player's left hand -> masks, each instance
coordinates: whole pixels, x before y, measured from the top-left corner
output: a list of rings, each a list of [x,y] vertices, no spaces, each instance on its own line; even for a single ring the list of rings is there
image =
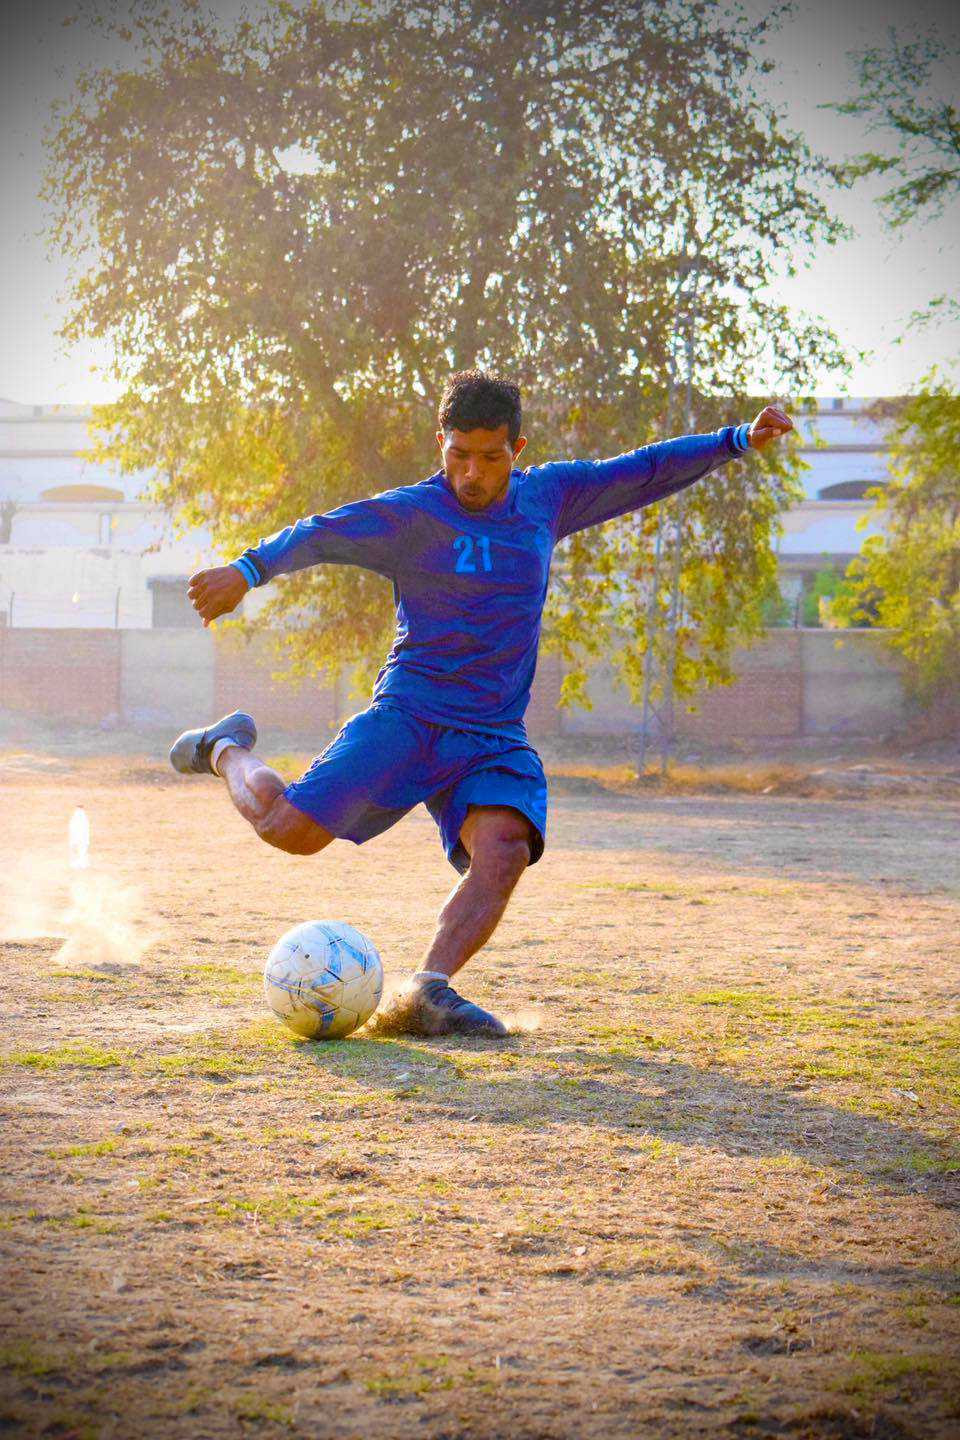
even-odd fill
[[[750,447],[758,450],[780,438],[795,427],[784,411],[774,406],[767,406],[752,423],[748,435],[748,442]]]

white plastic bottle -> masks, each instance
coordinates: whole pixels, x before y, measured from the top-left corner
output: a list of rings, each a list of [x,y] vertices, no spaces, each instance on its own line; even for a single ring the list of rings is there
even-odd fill
[[[90,827],[88,817],[83,807],[77,807],[71,816],[68,831],[69,863],[71,869],[86,869],[89,865]]]

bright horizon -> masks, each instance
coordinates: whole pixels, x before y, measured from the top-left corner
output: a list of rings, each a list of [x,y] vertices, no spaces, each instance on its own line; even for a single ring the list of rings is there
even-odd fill
[[[7,321],[0,340],[0,396],[24,404],[90,404],[114,400],[120,391],[102,372],[110,357],[106,347],[85,343],[66,352],[55,335],[65,310],[61,297],[67,283],[67,265],[46,255],[41,235],[45,214],[36,193],[43,162],[42,134],[54,99],[67,97],[80,64],[93,56],[92,41],[75,28],[63,29],[62,18],[76,8],[65,0],[53,0],[12,24],[0,102],[0,150],[7,202],[0,223],[0,296]],[[894,236],[885,229],[874,199],[887,186],[881,182],[849,192],[831,191],[830,204],[855,233],[851,240],[814,250],[796,277],[783,277],[777,289],[793,313],[825,316],[854,360],[849,377],[823,369],[811,391],[818,395],[879,396],[909,391],[934,363],[948,368],[960,353],[960,323],[911,332],[908,317],[938,294],[957,292],[957,204],[936,221],[915,222]],[[767,52],[778,64],[763,86],[789,127],[802,133],[813,148],[836,160],[866,148],[884,148],[880,137],[866,135],[862,122],[818,108],[852,94],[853,68],[847,53],[881,41],[891,25],[907,40],[936,24],[944,38],[958,39],[960,26],[940,0],[868,0],[864,5],[837,5],[834,0],[799,0],[794,14],[773,37]],[[745,0],[751,14],[769,10],[762,0]],[[763,376],[756,375],[756,392],[764,392]]]

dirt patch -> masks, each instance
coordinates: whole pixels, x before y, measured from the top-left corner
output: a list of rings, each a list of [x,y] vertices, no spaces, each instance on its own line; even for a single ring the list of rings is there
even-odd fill
[[[936,797],[809,799],[794,796],[615,793],[603,781],[555,800],[545,858],[525,876],[500,931],[464,975],[462,989],[498,1012],[531,1020],[505,1043],[367,1037],[322,1046],[296,1042],[264,1012],[259,985],[264,953],[287,926],[312,916],[347,918],[376,941],[391,977],[415,969],[454,877],[422,812],[363,849],[339,844],[317,859],[293,860],[258,844],[212,780],[156,780],[140,759],[78,761],[68,776],[38,767],[5,772],[6,824],[0,837],[0,927],[29,887],[33,928],[0,944],[3,1001],[0,1374],[0,1430],[21,1435],[513,1437],[945,1437],[957,1433],[960,1275],[958,1094],[956,804]],[[130,906],[123,922],[150,941],[133,963],[100,968],[81,952],[62,964],[67,820],[80,792],[91,821],[93,870]]]

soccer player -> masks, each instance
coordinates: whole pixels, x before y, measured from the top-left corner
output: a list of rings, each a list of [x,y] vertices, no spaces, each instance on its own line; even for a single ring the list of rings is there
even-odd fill
[[[248,549],[233,563],[194,574],[188,592],[205,625],[235,609],[248,589],[317,563],[357,564],[392,580],[397,611],[396,641],[376,681],[370,707],[352,717],[302,777],[289,784],[253,754],[257,730],[251,716],[238,711],[205,729],[186,730],[169,754],[177,771],[221,775],[234,805],[264,841],[291,854],[313,855],[339,837],[360,844],[387,829],[422,801],[435,819],[447,857],[462,877],[445,903],[431,945],[411,985],[400,1022],[410,1033],[507,1034],[501,1020],[458,995],[448,981],[491,937],[524,870],[543,855],[548,791],[541,762],[526,736],[523,720],[533,679],[552,551],[563,537],[670,496],[750,449],[760,449],[793,428],[784,412],[768,405],[752,423],[656,443],[605,461],[553,462],[521,471],[521,401],[518,386],[477,370],[453,375],[438,407],[441,468],[426,479],[303,519]]]

